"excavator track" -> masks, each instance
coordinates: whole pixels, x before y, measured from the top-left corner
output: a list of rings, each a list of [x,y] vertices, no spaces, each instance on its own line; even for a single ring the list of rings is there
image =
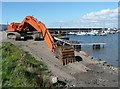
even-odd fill
[[[20,40],[21,39],[21,35],[19,33],[15,32],[8,32],[7,35],[8,40],[9,39]]]

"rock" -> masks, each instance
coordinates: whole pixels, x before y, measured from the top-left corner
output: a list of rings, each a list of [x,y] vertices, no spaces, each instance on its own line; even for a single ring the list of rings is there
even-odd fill
[[[65,87],[69,88],[70,86],[68,82],[65,86]]]
[[[111,69],[114,71],[118,71],[118,68],[112,67],[111,65]]]
[[[91,59],[94,59],[93,55],[92,57],[91,55]]]
[[[97,71],[96,73],[98,74],[100,72]]]
[[[100,61],[100,63],[104,65],[108,63],[105,61]]]
[[[58,82],[58,77],[54,76],[51,76],[51,82],[54,84]]]
[[[110,67],[109,63],[108,65],[107,63],[107,67]]]
[[[108,62],[104,61],[102,62],[105,64]]]
[[[102,61],[102,59],[99,59],[99,61]]]
[[[75,84],[71,85],[69,86],[71,87],[75,87]]]

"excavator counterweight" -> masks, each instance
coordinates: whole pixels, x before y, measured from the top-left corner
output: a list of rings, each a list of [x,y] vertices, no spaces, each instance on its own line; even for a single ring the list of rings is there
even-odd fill
[[[20,40],[23,36],[24,39],[30,35],[32,36],[34,40],[39,39],[39,40],[43,38],[47,44],[50,49],[50,51],[56,54],[56,57],[62,60],[63,65],[68,64],[68,63],[73,62],[75,61],[74,50],[74,49],[69,46],[58,46],[54,41],[54,39],[51,35],[49,31],[44,24],[32,16],[26,16],[24,20],[20,23],[16,23],[16,22],[11,23],[8,27],[8,32],[7,37],[10,39]]]

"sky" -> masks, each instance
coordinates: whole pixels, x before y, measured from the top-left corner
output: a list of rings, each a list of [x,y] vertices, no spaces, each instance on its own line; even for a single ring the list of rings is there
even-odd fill
[[[116,2],[2,2],[2,23],[7,23],[8,21],[9,25],[11,22],[21,22],[25,17],[29,15],[32,15],[36,18],[42,22],[48,27],[117,27],[118,21],[117,23],[118,17],[118,3]]]

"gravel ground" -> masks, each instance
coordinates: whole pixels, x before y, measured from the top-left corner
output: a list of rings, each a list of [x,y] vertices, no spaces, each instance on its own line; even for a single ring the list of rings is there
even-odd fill
[[[23,41],[15,41],[6,39],[6,34],[5,32],[0,32],[0,36],[2,34],[2,41],[5,41],[10,42],[20,47],[26,51],[32,54],[38,60],[40,60],[44,62],[48,67],[49,71],[53,73],[53,75],[57,76],[60,81],[66,81],[69,86],[82,87],[118,87],[118,68],[116,68],[110,65],[103,61],[98,61],[94,58],[88,55],[84,55],[86,54],[83,52],[75,52],[75,55],[81,57],[82,61],[71,63],[67,64],[69,65],[62,66],[62,62],[59,59],[55,58],[54,54],[50,52],[50,51],[45,41],[35,41],[31,40]]]

